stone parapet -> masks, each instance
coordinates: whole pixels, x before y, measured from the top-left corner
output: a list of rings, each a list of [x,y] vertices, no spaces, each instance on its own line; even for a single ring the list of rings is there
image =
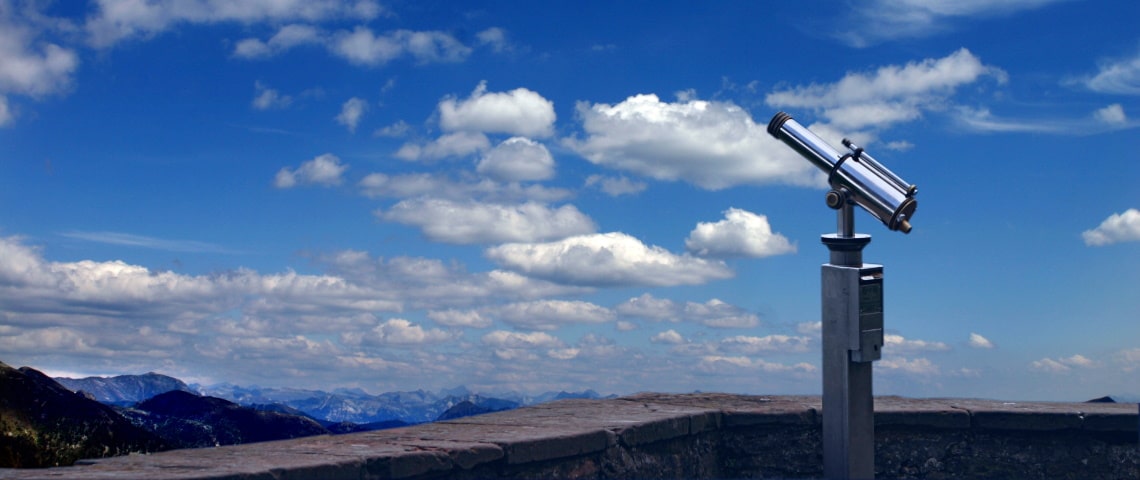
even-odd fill
[[[191,450],[184,450],[83,461],[77,466],[36,470],[0,470],[0,478],[29,479],[171,478],[176,479],[288,479],[299,478],[392,479],[555,478],[578,479],[629,478],[816,478],[822,475],[821,398],[810,396],[750,396],[723,394],[674,394],[644,393],[610,400],[565,400],[514,410],[390,430]],[[1137,404],[1008,402],[968,399],[918,399],[879,397],[875,399],[876,447],[876,476],[880,478],[1140,478]]]

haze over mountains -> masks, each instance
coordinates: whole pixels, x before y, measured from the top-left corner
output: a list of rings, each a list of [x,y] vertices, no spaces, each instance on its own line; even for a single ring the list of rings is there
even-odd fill
[[[154,373],[113,377],[63,378],[53,379],[30,367],[13,368],[0,362],[0,467],[39,467],[69,465],[79,459],[181,448],[192,448],[246,443],[324,434],[337,434],[382,429],[511,409],[524,405],[565,398],[600,398],[596,392],[550,392],[537,396],[509,393],[494,397],[474,393],[462,387],[432,393],[422,390],[373,395],[361,390],[338,389],[332,392],[299,389],[244,387],[226,384],[211,386],[189,385],[176,378]]]
[[[90,377],[79,379],[62,377],[55,379],[70,390],[89,392],[100,402],[113,405],[128,405],[140,402],[161,393],[178,390],[227,400],[240,405],[257,408],[270,405],[281,405],[291,408],[320,421],[362,424],[397,421],[409,424],[436,421],[446,410],[467,401],[485,411],[499,411],[566,398],[602,398],[597,392],[590,390],[579,392],[548,392],[535,396],[514,392],[484,394],[472,392],[464,386],[433,392],[423,390],[381,393],[374,395],[359,389],[338,389],[330,391],[284,388],[266,388],[225,384],[207,386],[187,384],[175,378],[155,373],[110,377]]]

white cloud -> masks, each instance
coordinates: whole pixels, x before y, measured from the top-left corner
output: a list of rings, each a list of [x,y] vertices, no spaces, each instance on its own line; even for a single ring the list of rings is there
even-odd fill
[[[951,350],[949,346],[942,342],[937,342],[907,339],[897,334],[884,334],[884,352],[888,352],[892,355],[904,355],[922,352],[938,352]]]
[[[332,52],[354,64],[373,67],[383,65],[397,58],[407,55],[412,57],[418,63],[453,63],[465,60],[472,50],[448,34],[437,31],[424,31],[396,30],[377,36],[369,27],[357,26],[352,32],[338,31],[329,41],[329,47]]]
[[[648,246],[631,236],[616,232],[611,233],[575,236],[551,243],[512,243],[486,249],[486,257],[506,267],[532,277],[573,285],[603,286],[634,285],[670,286],[702,284],[712,280],[732,277],[732,271],[721,262],[705,260],[685,255],[675,255],[658,246]]]
[[[155,35],[181,23],[210,23],[233,22],[248,24],[263,22],[270,23],[297,21],[313,22],[338,19],[369,20],[378,17],[384,10],[373,0],[249,0],[238,2],[223,0],[163,0],[142,2],[133,0],[99,0],[95,14],[89,18],[85,27],[92,45],[103,48],[132,37],[143,37]]]
[[[672,103],[661,102],[656,95],[636,95],[616,105],[579,103],[577,109],[586,138],[569,138],[564,143],[595,164],[628,171],[660,180],[683,180],[707,189],[717,190],[737,185],[779,183],[816,186],[824,183],[813,167],[774,139],[741,108],[730,103],[699,101]]]
[[[325,42],[323,33],[313,26],[301,24],[292,24],[281,27],[267,42],[254,38],[243,39],[236,44],[233,55],[240,58],[253,59],[270,57],[295,47],[308,44],[321,44]]]
[[[46,41],[41,38],[49,30],[40,22],[30,20],[25,16],[39,16],[40,5],[34,3],[6,7],[0,6],[0,127],[11,124],[17,115],[10,102],[9,95],[24,95],[36,98],[65,92],[70,88],[73,81],[72,77],[79,64],[78,56],[74,50]]]
[[[670,299],[660,298],[656,298],[646,292],[640,296],[631,298],[615,307],[615,311],[624,316],[643,318],[658,321],[665,321],[676,322],[680,321],[679,313],[677,304]]]
[[[696,322],[709,327],[718,328],[752,328],[758,326],[760,322],[758,316],[748,312],[741,308],[714,298],[703,304],[694,302],[687,302],[681,314],[685,320]]]
[[[429,196],[439,199],[446,199],[459,202],[477,199],[493,202],[510,202],[520,200],[528,200],[542,202],[562,201],[571,196],[569,190],[533,185],[523,186],[517,183],[502,184],[488,179],[477,179],[467,178],[455,180],[439,174],[423,173],[396,175],[387,175],[380,173],[373,173],[364,177],[358,184],[360,193],[371,198],[383,197],[406,198]]]
[[[386,211],[378,211],[376,216],[380,219],[419,227],[429,239],[447,243],[466,244],[544,241],[593,232],[597,228],[592,220],[572,205],[564,205],[555,209],[543,204],[532,202],[510,205],[422,197],[401,201]]]
[[[553,103],[537,93],[525,88],[517,88],[508,92],[487,92],[486,81],[479,84],[467,99],[459,100],[449,97],[439,102],[440,127],[448,131],[464,131],[490,133],[502,133],[527,137],[548,137],[553,134],[553,125],[556,119]]]
[[[251,103],[254,108],[258,110],[283,109],[289,106],[292,102],[292,97],[288,95],[281,95],[277,90],[267,87],[259,81],[255,83],[255,97]]]
[[[1119,351],[1114,355],[1114,359],[1122,368],[1123,372],[1131,372],[1139,368],[1140,368],[1140,348],[1134,348]]]
[[[398,138],[406,136],[411,130],[411,126],[402,120],[390,125],[376,129],[373,134],[374,137],[381,137]]]
[[[611,196],[616,197],[623,195],[630,195],[639,193],[645,190],[647,186],[646,182],[633,181],[624,176],[616,177],[612,177],[594,174],[588,177],[585,182],[585,187],[595,187],[599,188],[605,193]]]
[[[493,347],[516,349],[539,348],[559,348],[564,346],[563,342],[557,338],[545,332],[515,332],[498,330],[485,334],[482,338],[482,342],[486,345]]]
[[[620,315],[657,321],[674,322],[687,321],[714,328],[749,328],[758,326],[760,322],[758,316],[743,309],[714,298],[704,303],[688,302],[681,304],[669,299],[658,298],[646,293],[638,297],[631,298],[615,307],[615,311]]]
[[[697,369],[702,372],[724,374],[726,368],[750,371],[761,371],[769,373],[812,373],[817,370],[816,366],[806,363],[799,363],[792,365],[770,362],[757,358],[741,356],[708,355],[702,357]]]
[[[341,175],[349,167],[340,163],[340,159],[333,154],[327,153],[318,156],[313,159],[303,163],[294,171],[285,166],[276,174],[274,185],[278,188],[290,188],[300,185],[315,185],[328,186],[339,185],[342,181]]]
[[[352,97],[342,105],[341,112],[337,115],[336,120],[339,124],[344,125],[350,132],[354,132],[361,118],[368,109],[368,104],[366,100],[358,97]]]
[[[1078,123],[1047,119],[1034,118],[1030,119],[1010,119],[997,117],[985,108],[977,109],[966,107],[958,107],[954,109],[956,121],[965,127],[974,130],[984,132],[1057,133],[1071,133],[1087,131],[1084,120]]]
[[[822,321],[817,321],[815,322],[804,322],[797,324],[796,329],[798,333],[809,336],[813,338],[817,338],[821,337],[822,331]]]
[[[901,357],[886,357],[874,363],[875,369],[887,372],[896,372],[925,377],[930,376],[937,376],[941,375],[941,369],[926,358],[921,358],[909,359]]]
[[[683,336],[674,330],[671,329],[666,331],[658,333],[650,337],[650,342],[655,343],[677,345],[686,342]]]
[[[426,161],[432,161],[446,158],[461,157],[474,153],[490,149],[490,141],[483,133],[461,131],[443,135],[437,139],[422,145],[413,143],[408,143],[402,146],[394,155],[398,158],[409,161],[421,160]]]
[[[982,17],[1011,14],[1019,11],[1035,9],[1064,0],[1008,0],[1004,1],[968,0],[873,0],[849,4],[854,8],[851,16],[845,17],[836,30],[836,37],[847,44],[859,48],[885,41],[907,38],[922,37],[945,31],[949,28],[949,22],[957,18]]]
[[[14,115],[10,109],[8,103],[7,97],[0,95],[0,127],[8,125],[13,121]]]
[[[486,328],[491,326],[493,322],[490,318],[485,317],[477,311],[471,310],[465,310],[448,309],[446,310],[432,310],[427,313],[427,318],[432,320],[441,325],[452,327]]]
[[[983,336],[979,334],[971,332],[969,336],[969,346],[974,348],[985,349],[991,349],[996,347],[990,340]]]
[[[488,308],[487,312],[499,319],[517,328],[532,330],[555,330],[565,325],[574,324],[597,324],[610,322],[614,320],[615,316],[611,310],[592,303],[581,301],[549,300],[522,302]]]
[[[1115,243],[1140,241],[1140,210],[1134,209],[1129,209],[1122,213],[1111,215],[1096,228],[1082,233],[1085,244],[1089,246],[1103,246]]]
[[[698,223],[684,243],[689,252],[699,256],[720,258],[741,257],[759,258],[795,252],[796,248],[783,236],[772,231],[766,216],[735,208],[724,211],[725,219],[715,223]]]
[[[476,37],[481,45],[487,46],[497,53],[500,53],[511,50],[511,46],[506,37],[506,33],[503,29],[496,27],[492,27],[476,33]]]
[[[1031,363],[1031,369],[1038,371],[1049,373],[1063,373],[1071,371],[1074,368],[1092,368],[1098,366],[1098,363],[1082,355],[1077,354],[1070,357],[1053,359],[1049,358],[1044,358]]]
[[[547,148],[542,144],[523,137],[513,137],[504,141],[486,153],[477,164],[477,172],[493,179],[506,182],[547,180],[554,176],[555,162]]]
[[[850,73],[834,84],[814,84],[773,92],[766,96],[766,104],[777,107],[810,108],[826,118],[832,127],[843,130],[886,127],[901,122],[912,121],[922,116],[923,111],[944,108],[948,98],[958,87],[976,82],[984,76],[992,76],[1000,83],[1005,83],[1007,75],[995,67],[985,65],[967,49],[963,48],[941,59],[930,58],[902,66],[892,65],[881,67],[873,73]]]
[[[808,352],[811,341],[810,337],[802,336],[772,335],[761,337],[740,335],[723,339],[720,343],[721,347],[727,350],[752,355],[771,352],[782,353],[803,353]]]
[[[1130,95],[1140,95],[1140,51],[1132,57],[1105,63],[1099,66],[1099,71],[1094,76],[1084,79],[1085,86],[1094,91],[1102,93]]]
[[[1122,125],[1127,123],[1127,117],[1120,103],[1115,103],[1107,106],[1094,112],[1094,117],[1100,122],[1112,125]]]
[[[455,339],[458,335],[438,329],[426,329],[407,320],[395,318],[378,325],[369,331],[361,333],[352,332],[341,335],[345,343],[351,345],[400,346],[434,344],[445,342]]]

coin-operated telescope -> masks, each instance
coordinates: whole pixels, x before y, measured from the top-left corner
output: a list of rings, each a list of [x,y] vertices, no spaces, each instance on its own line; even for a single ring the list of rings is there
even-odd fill
[[[916,186],[909,184],[885,167],[848,139],[844,139],[843,143],[850,151],[842,154],[811,131],[797,122],[788,113],[780,112],[773,117],[768,126],[768,132],[791,147],[829,175],[828,180],[833,190],[827,195],[827,204],[834,209],[840,209],[845,203],[854,202],[870,213],[890,229],[908,234],[911,230],[910,221],[918,204],[913,198],[917,191]]]
[[[914,197],[918,188],[904,181],[849,140],[843,139],[843,145],[850,151],[841,153],[786,113],[780,111],[769,122],[768,131],[828,174],[828,181],[832,189],[826,196],[826,205],[838,211],[838,233],[822,235],[821,240],[830,250],[830,262],[821,267],[823,390],[823,429],[824,477],[831,479],[861,479],[874,477],[874,427],[872,381],[872,362],[880,359],[884,340],[883,266],[862,263],[862,250],[870,241],[870,235],[854,233],[853,205],[859,205],[891,230],[909,233],[917,203]]]

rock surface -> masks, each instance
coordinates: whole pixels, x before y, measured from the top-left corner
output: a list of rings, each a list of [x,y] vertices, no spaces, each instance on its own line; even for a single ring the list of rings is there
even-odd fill
[[[0,470],[0,478],[187,478],[390,478],[397,479],[458,478],[816,478],[822,474],[820,397],[647,393],[607,400],[566,400],[508,411],[410,427],[338,436],[323,436],[239,446],[177,451],[86,461],[75,467],[38,470]],[[882,478],[1140,478],[1140,447],[1137,435],[1137,405],[1131,404],[1052,403],[1015,403],[965,399],[914,399],[882,397],[876,399],[876,477]]]

